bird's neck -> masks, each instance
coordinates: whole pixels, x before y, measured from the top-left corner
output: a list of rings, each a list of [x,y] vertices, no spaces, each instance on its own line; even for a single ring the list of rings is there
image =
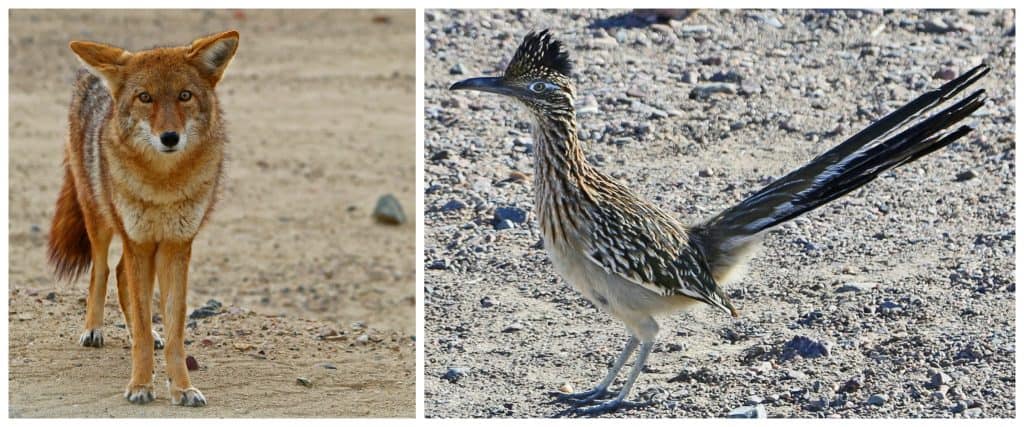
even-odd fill
[[[534,187],[535,195],[535,207],[539,223],[546,245],[550,248],[572,246],[585,231],[582,223],[577,219],[582,216],[588,201],[592,199],[590,193],[594,187],[589,181],[592,177],[591,167],[586,161],[581,144],[577,136],[577,128],[574,111],[569,111],[564,116],[550,115],[543,117],[535,117],[533,130],[535,159]]]
[[[537,178],[545,177],[575,181],[580,179],[590,167],[586,160],[582,147],[577,135],[577,125],[575,117],[575,112],[570,110],[559,115],[551,115],[543,117],[535,116],[533,126],[533,135],[535,146],[535,171]]]

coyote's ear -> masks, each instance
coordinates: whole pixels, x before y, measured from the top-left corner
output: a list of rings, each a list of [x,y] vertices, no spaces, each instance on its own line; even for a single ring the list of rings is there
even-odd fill
[[[111,92],[119,85],[122,75],[122,67],[131,56],[130,52],[117,47],[86,41],[73,41],[68,45],[89,72],[100,78]]]
[[[190,61],[211,84],[215,86],[221,79],[224,72],[231,61],[238,47],[239,35],[236,30],[229,31],[197,39],[191,43],[189,50],[186,55],[186,59]]]

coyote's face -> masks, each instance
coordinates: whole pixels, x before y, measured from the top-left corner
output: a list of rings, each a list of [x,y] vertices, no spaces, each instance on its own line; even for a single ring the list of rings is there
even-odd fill
[[[90,72],[101,79],[110,92],[114,105],[114,120],[123,141],[133,145],[133,149],[146,156],[165,156],[183,152],[205,140],[216,140],[220,138],[208,138],[212,121],[216,120],[217,110],[214,88],[234,55],[238,42],[238,32],[231,31],[194,40],[188,47],[160,48],[132,53],[120,48],[89,42],[71,42],[71,48]]]

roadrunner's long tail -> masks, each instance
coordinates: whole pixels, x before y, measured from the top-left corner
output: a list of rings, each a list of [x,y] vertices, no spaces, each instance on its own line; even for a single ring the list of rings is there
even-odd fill
[[[736,205],[695,228],[695,234],[708,260],[714,276],[719,283],[727,281],[733,270],[744,263],[761,241],[762,232],[823,205],[871,181],[884,171],[913,161],[949,144],[973,130],[969,125],[954,126],[983,105],[986,99],[984,90],[978,90],[938,113],[926,117],[930,110],[948,101],[990,71],[988,66],[980,65],[937,89],[923,95],[888,115],[802,167],[775,181]]]

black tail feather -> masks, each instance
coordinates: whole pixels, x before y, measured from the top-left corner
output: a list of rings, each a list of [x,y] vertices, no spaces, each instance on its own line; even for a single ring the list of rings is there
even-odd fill
[[[948,131],[985,104],[986,98],[984,90],[976,91],[938,113],[924,118],[930,110],[954,97],[989,72],[987,65],[980,65],[939,88],[921,96],[886,116],[800,168],[775,181],[730,209],[724,211],[695,229],[697,235],[713,268],[732,268],[738,253],[747,251],[749,245],[758,242],[760,233],[821,206],[868,183],[885,171],[913,161],[946,146],[972,131],[972,127],[964,125]]]

